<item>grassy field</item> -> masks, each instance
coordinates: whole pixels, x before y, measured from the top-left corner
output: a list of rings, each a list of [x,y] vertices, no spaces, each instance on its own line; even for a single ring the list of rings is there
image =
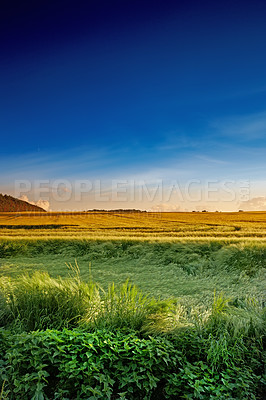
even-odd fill
[[[110,283],[122,284],[127,278],[144,291],[160,298],[177,297],[185,304],[211,304],[214,291],[222,291],[233,298],[241,296],[254,296],[262,302],[264,297],[266,257],[266,212],[212,213],[113,213],[95,212],[86,213],[0,213],[0,274],[15,277],[24,272],[46,271],[53,277],[68,276],[69,270],[66,264],[78,262],[82,279],[87,280],[92,276],[105,290]]]
[[[44,238],[75,238],[98,239],[121,239],[152,240],[195,240],[216,239],[241,240],[250,239],[264,241],[266,237],[266,212],[210,213],[150,213],[146,212],[132,213],[101,212],[79,213],[25,213],[0,213],[0,238]]]
[[[0,213],[0,235],[2,247],[0,247],[1,265],[0,274],[13,276],[25,272],[30,272],[38,270],[47,271],[53,276],[65,276],[69,273],[66,263],[74,264],[76,259],[83,279],[88,279],[90,274],[105,289],[110,282],[121,283],[128,278],[144,291],[163,297],[175,296],[192,303],[210,302],[215,290],[223,290],[227,295],[235,296],[243,292],[248,295],[254,295],[261,299],[263,295],[264,276],[266,263],[266,212],[212,213],[109,213],[98,212],[94,213]]]
[[[23,272],[46,271],[53,277],[67,277],[70,271],[66,264],[78,262],[82,279],[87,280],[92,276],[105,290],[110,283],[120,284],[128,278],[143,291],[162,298],[173,297],[178,297],[182,303],[191,304],[210,304],[213,298],[214,291],[222,291],[228,296],[236,297],[249,296],[255,296],[262,302],[265,285],[266,245],[257,243],[253,244],[242,243],[230,244],[217,241],[201,242],[156,243],[127,240],[119,241],[45,239],[25,240],[5,240],[0,243],[0,274],[15,277]]]
[[[70,399],[128,400],[199,399],[263,399],[264,338],[263,333],[265,329],[266,212],[215,213],[98,213],[0,213],[0,351],[5,355],[0,361],[0,399]],[[88,357],[94,357],[95,353],[88,353],[88,343],[101,343],[102,354],[92,362],[89,379],[87,370],[82,367]],[[72,362],[62,350],[62,340],[68,349],[72,348]],[[158,371],[158,348],[165,350],[165,355]],[[124,340],[129,347],[125,356]],[[137,362],[133,355],[135,351],[140,357]],[[137,346],[133,353],[129,349]],[[116,355],[121,352],[121,359]],[[127,360],[124,366],[123,357]]]

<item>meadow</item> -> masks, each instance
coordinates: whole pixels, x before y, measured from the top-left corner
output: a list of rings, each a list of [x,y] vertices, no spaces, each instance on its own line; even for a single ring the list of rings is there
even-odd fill
[[[192,240],[218,239],[239,240],[250,239],[264,241],[266,237],[266,212],[213,213],[205,212],[180,213],[140,212],[75,212],[67,213],[61,212],[37,213],[26,212],[16,213],[0,213],[0,238],[63,238],[109,239],[124,239],[174,241],[179,239]]]
[[[262,399],[265,388],[265,320],[266,212],[202,213],[91,212],[84,213],[0,213],[0,348],[2,356],[0,360],[0,399],[89,399],[94,400],[161,399]]]

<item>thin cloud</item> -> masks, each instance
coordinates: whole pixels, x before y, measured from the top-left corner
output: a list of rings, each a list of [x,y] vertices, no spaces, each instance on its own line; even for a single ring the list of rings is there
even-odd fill
[[[262,138],[266,138],[266,112],[257,113],[245,116],[235,116],[214,121],[210,123],[210,126],[218,135],[228,137],[235,137],[240,138],[246,140],[252,140]]]
[[[69,150],[56,152],[50,151],[49,153],[41,152],[39,154],[33,153],[25,154],[18,156],[13,155],[1,158],[0,167],[2,171],[8,171],[1,177],[3,181],[9,181],[23,179],[60,179],[65,178],[69,179],[88,174],[85,178],[91,177],[95,177],[108,169],[118,158],[118,150],[111,148],[103,148],[99,149],[89,148],[78,148]]]
[[[157,204],[152,207],[151,206],[151,211],[156,212],[174,212],[183,211],[179,205],[170,204],[166,203],[160,203],[162,204]]]
[[[209,163],[215,164],[219,164],[226,165],[230,163],[228,162],[223,160],[210,157],[206,156],[198,155],[195,157],[203,161],[205,161]]]
[[[245,211],[266,211],[266,197],[263,196],[259,197],[251,198],[251,199],[240,203],[239,208]]]

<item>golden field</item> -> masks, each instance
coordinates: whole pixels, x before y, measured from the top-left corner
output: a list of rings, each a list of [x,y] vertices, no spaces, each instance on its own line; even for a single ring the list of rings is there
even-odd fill
[[[54,212],[40,213],[24,212],[16,213],[0,213],[0,238],[53,238],[107,239],[160,240],[207,240],[217,239],[243,240],[266,240],[266,212],[237,212],[233,213],[213,212],[158,212],[154,213],[146,212]]]

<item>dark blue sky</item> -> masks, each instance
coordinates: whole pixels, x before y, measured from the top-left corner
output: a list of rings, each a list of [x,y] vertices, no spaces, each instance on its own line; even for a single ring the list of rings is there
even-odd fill
[[[261,181],[265,172],[266,125],[266,2],[261,0],[245,1],[147,1],[143,0],[99,1],[55,1],[3,2],[0,18],[0,88],[1,180],[3,185],[11,184],[15,179],[56,179],[142,177],[146,179],[191,179],[195,178],[246,179]]]

